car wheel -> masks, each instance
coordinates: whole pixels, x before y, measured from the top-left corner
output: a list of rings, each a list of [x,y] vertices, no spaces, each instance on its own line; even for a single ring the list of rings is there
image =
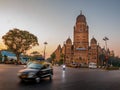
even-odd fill
[[[21,83],[25,82],[22,78],[20,81]]]
[[[36,77],[35,79],[36,83],[40,83],[40,77]]]
[[[52,80],[52,75],[51,76],[50,74],[49,79]]]

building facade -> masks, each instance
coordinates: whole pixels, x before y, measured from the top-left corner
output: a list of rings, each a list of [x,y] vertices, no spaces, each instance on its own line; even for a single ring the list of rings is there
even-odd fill
[[[77,15],[76,22],[76,23],[74,27],[74,35],[73,33],[74,37],[73,43],[74,51],[74,62],[81,63],[88,63],[88,53],[89,41],[88,43],[89,37],[88,39],[89,35],[89,29],[88,31],[89,28],[86,21],[86,17],[82,14],[82,11],[78,17]]]
[[[73,37],[73,43],[72,41],[70,37],[69,37],[63,45],[61,48],[60,44],[57,49],[56,49],[54,53],[55,53],[56,57],[56,59],[55,57],[56,61],[59,61],[61,58],[60,54],[61,56],[61,54],[64,55],[64,59],[66,64],[74,63],[81,64],[88,64],[90,62],[94,62],[98,64],[102,63],[101,62],[99,59],[99,54],[103,53],[103,51],[99,45],[97,44],[97,40],[93,37],[90,41],[89,43],[89,28],[87,24],[86,18],[82,13],[81,11],[80,15],[77,16],[75,26],[74,24]]]

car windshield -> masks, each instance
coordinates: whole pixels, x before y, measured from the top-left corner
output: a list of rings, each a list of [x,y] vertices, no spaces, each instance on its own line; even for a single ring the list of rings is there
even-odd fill
[[[27,68],[34,69],[41,69],[43,65],[41,64],[31,63],[30,66],[29,64]]]

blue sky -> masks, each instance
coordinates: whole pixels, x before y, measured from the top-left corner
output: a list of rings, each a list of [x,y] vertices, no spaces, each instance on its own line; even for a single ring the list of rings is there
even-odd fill
[[[57,47],[60,43],[62,45],[65,40],[69,37],[73,40],[73,28],[75,24],[76,20],[76,17],[80,14],[80,10],[82,10],[82,13],[86,16],[88,27],[89,25],[89,39],[90,39],[94,36],[97,40],[101,47],[105,46],[103,39],[106,35],[109,39],[108,42],[108,46],[110,49],[115,51],[115,54],[120,56],[120,47],[119,49],[120,42],[119,38],[120,38],[120,0],[0,0],[0,38],[7,33],[10,29],[17,28],[23,30],[27,30],[37,36],[39,41],[40,46],[33,49],[37,50],[41,53],[43,53],[44,44],[43,44],[46,40],[48,43],[46,52],[48,57]]]

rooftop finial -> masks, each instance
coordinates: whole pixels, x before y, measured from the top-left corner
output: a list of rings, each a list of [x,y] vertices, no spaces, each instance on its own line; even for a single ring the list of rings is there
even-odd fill
[[[70,37],[71,36],[67,37],[70,38]]]
[[[80,10],[80,15],[82,15],[82,10]]]

